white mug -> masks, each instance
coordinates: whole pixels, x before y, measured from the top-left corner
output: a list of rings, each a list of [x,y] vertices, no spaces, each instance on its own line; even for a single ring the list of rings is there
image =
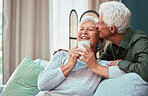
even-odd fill
[[[83,47],[84,42],[90,49],[90,41],[79,41],[78,44],[78,48],[81,48],[86,50],[84,46]]]

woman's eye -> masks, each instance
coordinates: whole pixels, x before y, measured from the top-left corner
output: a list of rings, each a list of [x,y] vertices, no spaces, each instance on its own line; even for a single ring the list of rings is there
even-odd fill
[[[88,29],[88,31],[95,31],[92,29]]]

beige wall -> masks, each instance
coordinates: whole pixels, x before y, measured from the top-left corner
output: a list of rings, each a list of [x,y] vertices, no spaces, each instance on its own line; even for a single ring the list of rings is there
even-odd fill
[[[119,1],[117,0],[88,0],[88,10],[93,10],[98,12],[99,6],[101,3],[109,1]]]

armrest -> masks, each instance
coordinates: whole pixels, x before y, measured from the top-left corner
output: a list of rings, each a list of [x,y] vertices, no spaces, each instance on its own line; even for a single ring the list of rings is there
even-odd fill
[[[110,79],[106,79],[101,82],[98,87],[94,95],[95,96],[112,96],[110,95],[119,96],[147,96],[148,92],[148,82],[145,81],[140,77],[141,76],[135,73],[127,73],[125,74],[115,78]]]

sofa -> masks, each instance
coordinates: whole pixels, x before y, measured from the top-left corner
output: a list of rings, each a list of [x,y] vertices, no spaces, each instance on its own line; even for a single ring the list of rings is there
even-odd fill
[[[6,85],[0,85],[0,95],[3,90],[5,86]]]
[[[34,61],[30,58],[29,57],[25,57],[24,59],[19,65],[13,73],[8,81],[6,85],[0,85],[0,96],[35,96],[39,91],[37,85],[37,80],[38,76],[44,69],[48,63],[48,61],[38,59]],[[148,82],[144,81],[138,74],[134,73],[127,73],[115,78],[106,79],[102,80],[102,81],[97,88],[95,94],[94,92],[94,96],[148,96]]]

